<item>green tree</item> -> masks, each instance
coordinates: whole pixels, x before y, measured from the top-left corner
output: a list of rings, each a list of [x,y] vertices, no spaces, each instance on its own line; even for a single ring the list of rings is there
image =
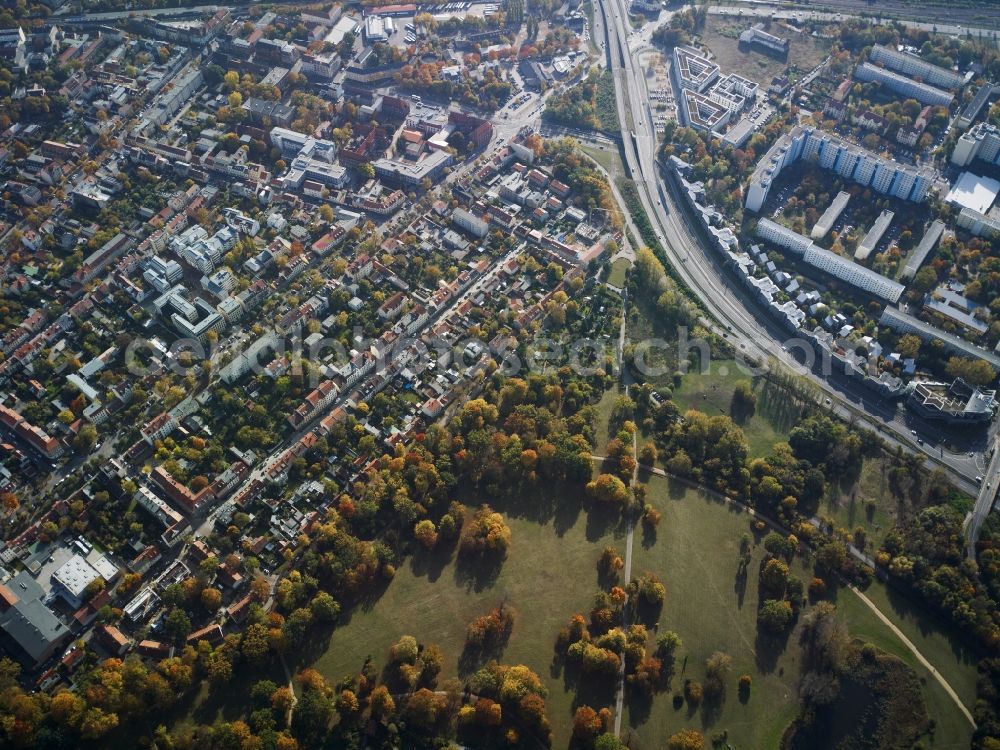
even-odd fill
[[[996,373],[987,361],[957,357],[950,357],[947,363],[946,370],[947,374],[954,378],[961,378],[971,385],[978,386],[985,386],[991,383],[996,377]]]
[[[758,627],[771,634],[778,634],[786,632],[792,620],[793,614],[790,603],[783,600],[767,599],[758,612]]]

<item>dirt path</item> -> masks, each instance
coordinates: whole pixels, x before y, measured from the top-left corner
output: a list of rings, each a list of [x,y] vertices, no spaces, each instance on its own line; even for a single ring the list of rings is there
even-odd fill
[[[945,691],[974,728],[977,726],[971,713],[947,681],[939,672],[922,654],[901,630],[861,591],[852,585],[848,585],[852,592],[890,629],[911,652],[922,666],[926,668]]]
[[[631,582],[631,572],[634,532],[635,520],[630,512],[627,523],[626,546],[624,564],[624,582]],[[619,683],[616,696],[614,731],[616,737],[620,736],[621,722],[625,684],[625,666],[624,659],[622,659],[619,675]],[[633,458],[637,461],[633,473],[631,485],[636,485],[638,475],[637,436],[633,431]],[[623,611],[623,626],[626,630],[628,626],[628,611],[626,606]]]

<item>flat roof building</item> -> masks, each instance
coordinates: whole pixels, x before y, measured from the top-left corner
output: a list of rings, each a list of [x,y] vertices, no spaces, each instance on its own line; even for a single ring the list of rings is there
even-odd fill
[[[783,168],[803,159],[816,163],[819,167],[833,171],[845,178],[872,188],[877,192],[913,202],[924,202],[936,176],[936,171],[925,167],[911,167],[880,156],[846,140],[811,126],[799,125],[778,139],[758,163],[748,185],[745,204],[747,209],[755,212],[759,211],[766,199],[771,186]]]
[[[718,78],[720,73],[719,66],[700,53],[697,49],[689,46],[681,45],[674,48],[672,70],[681,89],[702,92]]]
[[[928,256],[937,244],[943,233],[946,224],[936,219],[926,230],[919,244],[910,254],[901,275],[901,279],[908,280],[914,277]]]
[[[790,46],[789,40],[771,34],[763,30],[762,24],[757,24],[742,32],[739,37],[739,43],[741,47],[750,47],[759,49],[782,57],[787,56]]]
[[[973,160],[978,159],[991,164],[1000,164],[1000,129],[988,122],[982,122],[961,136],[955,144],[950,158],[951,162],[961,167],[968,166]]]
[[[857,66],[854,73],[854,78],[859,81],[866,82],[876,82],[893,92],[903,96],[913,98],[924,104],[949,106],[954,98],[952,94],[934,86],[921,82],[865,62]]]
[[[888,228],[894,216],[894,212],[885,210],[880,215],[856,249],[854,258],[859,261],[865,260],[875,248]]]
[[[845,191],[840,191],[813,227],[810,237],[816,241],[825,237],[846,207],[851,197],[849,193]]]
[[[886,306],[880,318],[880,325],[888,327],[901,333],[911,333],[926,341],[940,341],[948,352],[961,356],[983,360],[990,364],[996,371],[1000,371],[1000,357],[965,340],[890,306]]]
[[[991,178],[979,176],[969,172],[963,172],[946,197],[947,202],[959,207],[967,208],[982,214],[986,214],[995,202],[1000,189],[1000,182]]]
[[[962,86],[964,79],[961,75],[945,68],[928,62],[915,55],[890,49],[882,45],[874,45],[871,50],[869,58],[873,63],[880,63],[889,69],[908,76],[914,77],[918,76],[927,84],[947,89],[956,89]]]
[[[116,575],[117,569],[102,556],[94,560],[93,564],[77,553],[52,573],[52,581],[55,585],[56,591],[74,608],[81,606],[87,587],[98,578],[102,578],[107,582]]]
[[[409,187],[418,187],[425,178],[433,183],[443,176],[444,169],[452,164],[453,158],[449,152],[441,150],[435,150],[427,153],[418,161],[413,162],[402,159],[381,158],[372,163],[379,178],[391,183]]]
[[[804,262],[866,292],[894,303],[898,301],[904,290],[903,285],[853,261],[816,245],[809,239],[764,217],[757,223],[757,235],[762,239],[776,244],[801,256]]]
[[[986,422],[993,418],[997,405],[995,390],[984,390],[972,386],[959,378],[950,384],[933,382],[921,382],[916,384],[907,403],[909,408],[927,419],[946,422],[954,424]]]
[[[28,662],[34,666],[44,663],[72,636],[71,630],[44,604],[45,591],[31,576],[27,571],[23,571],[5,584],[0,584],[0,628],[19,648]]]

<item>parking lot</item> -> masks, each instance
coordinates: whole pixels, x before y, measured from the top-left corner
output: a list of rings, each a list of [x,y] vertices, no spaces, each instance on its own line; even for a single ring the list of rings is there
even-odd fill
[[[645,83],[655,126],[661,133],[665,128],[666,123],[676,119],[676,105],[669,75],[669,57],[658,51],[647,51],[639,55],[639,63],[646,72]]]

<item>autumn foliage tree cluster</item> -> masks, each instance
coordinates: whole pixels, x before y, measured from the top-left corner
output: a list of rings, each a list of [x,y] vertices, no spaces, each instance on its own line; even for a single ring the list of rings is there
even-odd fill
[[[488,505],[484,505],[476,513],[467,525],[462,535],[460,546],[462,554],[470,557],[493,556],[502,557],[506,554],[511,538],[511,532],[500,513],[493,511]]]
[[[467,629],[466,642],[467,647],[483,650],[494,650],[506,643],[513,627],[515,614],[512,608],[502,603],[486,614],[476,618],[469,625]]]
[[[557,655],[578,671],[583,680],[614,680],[624,664],[627,686],[633,691],[648,696],[666,686],[672,671],[673,655],[679,642],[647,652],[648,634],[645,626],[637,622],[625,628],[614,623],[621,622],[622,612],[628,599],[627,591],[615,585],[609,592],[600,592],[596,595],[589,621],[581,614],[574,615],[558,635],[555,646]]]

